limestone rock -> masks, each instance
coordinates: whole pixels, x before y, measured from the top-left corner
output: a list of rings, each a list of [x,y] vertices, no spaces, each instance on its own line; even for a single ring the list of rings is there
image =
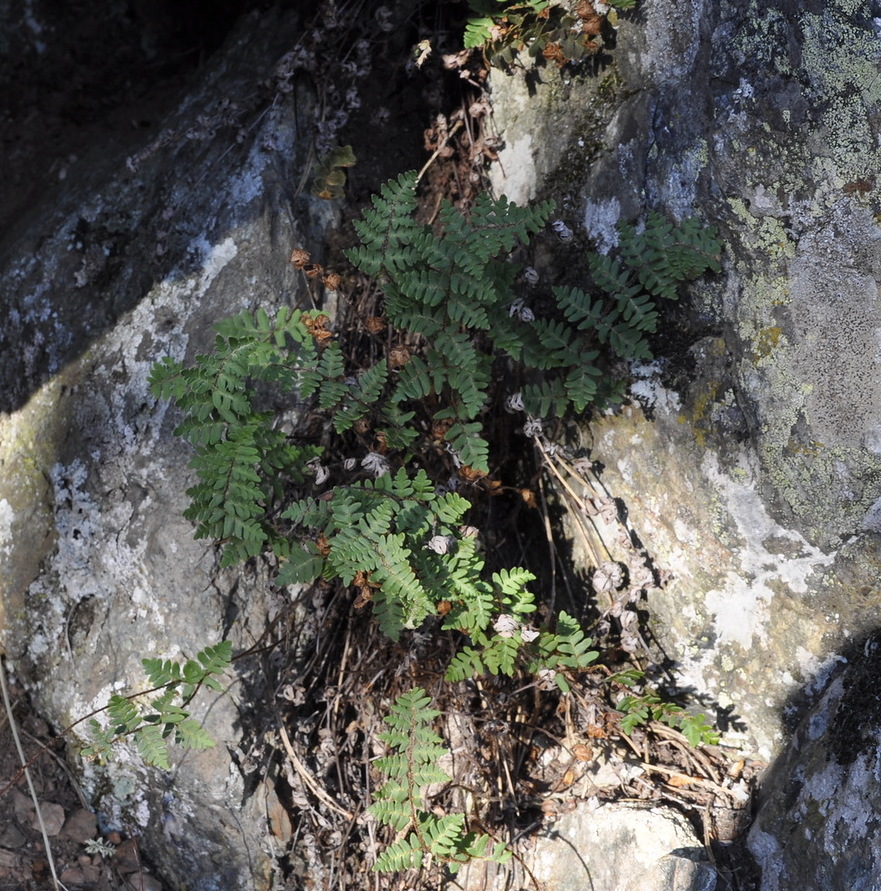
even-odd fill
[[[646,601],[653,635],[685,687],[721,720],[727,741],[770,760],[784,752],[772,769],[749,845],[763,868],[762,889],[878,887],[878,722],[870,683],[861,696],[846,696],[857,666],[842,676],[839,661],[878,626],[881,480],[878,420],[881,410],[879,283],[881,279],[881,149],[877,138],[881,91],[877,67],[879,30],[867,7],[844,0],[799,4],[646,0],[640,19],[623,23],[613,60],[593,78],[547,77],[529,104],[517,83],[496,78],[495,97],[506,146],[495,188],[518,200],[551,193],[583,243],[605,252],[615,245],[614,224],[656,208],[678,219],[694,213],[719,228],[726,244],[723,275],[691,288],[688,310],[669,311],[655,349],[660,361],[636,369],[630,406],[594,417],[579,443],[601,466],[601,481],[626,510],[632,530],[673,581]],[[826,692],[787,748],[786,732],[824,688]],[[834,752],[846,732],[861,752],[845,762]]]
[[[586,891],[591,888],[606,891],[715,891],[716,873],[709,863],[704,849],[685,818],[668,808],[646,809],[622,805],[606,805],[588,813],[582,808],[561,816],[548,833],[552,843],[537,842],[535,853],[534,875],[557,891]]]
[[[229,636],[239,651],[257,640],[275,603],[264,571],[220,572],[212,544],[193,540],[192,527],[181,515],[192,479],[186,447],[172,436],[175,414],[151,396],[146,382],[152,363],[165,355],[190,359],[211,346],[213,322],[247,308],[297,303],[304,294],[288,258],[293,245],[320,249],[331,212],[295,194],[309,148],[296,123],[308,119],[309,94],[274,95],[273,66],[298,38],[298,15],[277,9],[249,18],[189,85],[180,106],[135,146],[97,145],[78,176],[71,174],[1,244],[6,344],[0,360],[2,411],[0,421],[0,624],[4,651],[46,717],[60,729],[106,704],[111,693],[144,687],[143,657],[180,658]],[[78,764],[81,784],[92,797],[103,824],[142,837],[142,847],[172,885],[205,891],[268,888],[270,865],[265,814],[275,794],[254,795],[235,763],[252,724],[259,677],[242,684],[231,672],[224,696],[205,699],[197,714],[218,744],[213,750],[177,752],[171,773],[147,768],[125,748],[108,765]]]

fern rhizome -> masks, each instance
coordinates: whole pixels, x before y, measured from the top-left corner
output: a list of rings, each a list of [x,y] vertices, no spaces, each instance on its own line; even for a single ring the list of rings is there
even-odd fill
[[[373,615],[388,639],[425,625],[457,636],[457,652],[446,668],[447,681],[524,672],[540,687],[569,691],[574,673],[589,667],[599,656],[577,620],[563,611],[535,623],[534,576],[523,567],[488,567],[469,517],[468,483],[490,479],[493,463],[487,431],[493,404],[522,414],[527,437],[541,429],[541,420],[584,411],[620,398],[625,360],[650,358],[649,337],[657,328],[660,301],[676,299],[680,284],[718,266],[719,244],[713,232],[692,219],[678,225],[652,213],[641,228],[621,226],[617,252],[587,259],[593,288],[555,287],[532,302],[512,252],[546,229],[553,207],[549,201],[530,208],[482,195],[467,214],[444,202],[434,227],[417,222],[417,177],[412,172],[386,183],[355,226],[360,243],[347,258],[382,288],[385,357],[365,368],[351,368],[326,315],[283,307],[272,316],[261,308],[219,323],[213,353],[197,356],[191,367],[167,357],[154,366],[150,382],[155,396],[173,400],[184,416],[175,432],[193,446],[195,479],[186,516],[196,524],[196,536],[218,541],[224,567],[264,553],[275,555],[279,586],[336,580],[357,590],[357,607],[372,602]],[[375,864],[380,870],[418,866],[428,854],[454,868],[475,856],[499,860],[507,855],[494,841],[468,830],[463,813],[439,817],[424,806],[423,787],[448,780],[437,764],[444,748],[431,726],[437,714],[420,688],[397,699],[382,737],[392,752],[375,765],[387,778],[370,810],[401,835]],[[102,754],[119,734],[133,733],[147,761],[167,766],[167,740],[203,745],[185,708],[198,684],[210,685],[228,651],[209,648],[188,664],[144,662],[152,683],[169,685],[145,715],[128,699],[114,698],[109,730],[95,726],[94,754]],[[274,392],[290,404],[295,400],[325,414],[339,443],[332,451],[283,432],[266,392]],[[658,704],[644,699],[630,711],[632,724]]]

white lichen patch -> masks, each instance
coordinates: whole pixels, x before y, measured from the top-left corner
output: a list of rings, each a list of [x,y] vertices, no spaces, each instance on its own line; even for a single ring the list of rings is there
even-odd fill
[[[681,408],[681,401],[678,393],[663,386],[660,377],[664,364],[660,361],[646,363],[636,362],[631,365],[631,371],[633,378],[630,388],[631,395],[648,408],[658,408],[668,412],[678,412]]]
[[[587,200],[584,215],[584,225],[588,235],[592,241],[596,251],[601,254],[607,254],[618,245],[619,236],[617,226],[621,213],[620,202],[614,197],[604,201]]]
[[[10,503],[4,498],[0,500],[0,560],[2,560],[10,555],[13,547],[13,528],[14,512]]]
[[[782,587],[796,594],[807,593],[809,580],[816,570],[831,565],[835,554],[827,554],[810,544],[800,533],[783,527],[771,518],[754,485],[734,480],[720,470],[717,457],[708,451],[702,462],[703,473],[719,493],[726,510],[743,543],[735,555],[740,568],[725,573],[727,584],[707,593],[705,600],[706,607],[713,614],[713,625],[720,643],[735,643],[748,651],[752,646],[756,635],[761,641],[766,634],[776,590]],[[791,544],[793,555],[784,557],[768,549],[768,540],[782,540]]]

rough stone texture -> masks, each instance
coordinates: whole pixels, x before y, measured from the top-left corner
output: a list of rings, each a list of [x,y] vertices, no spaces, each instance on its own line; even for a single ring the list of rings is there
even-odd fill
[[[0,623],[4,652],[46,716],[59,728],[106,704],[110,693],[144,685],[141,657],[190,655],[228,635],[240,650],[257,640],[275,604],[261,571],[220,573],[213,546],[192,539],[192,526],[181,517],[191,479],[185,447],[172,437],[174,414],[148,394],[147,379],[153,361],[164,355],[190,358],[210,345],[214,321],[247,308],[295,303],[305,297],[288,257],[294,244],[320,251],[330,210],[295,197],[308,147],[295,122],[308,119],[309,95],[274,95],[268,87],[274,63],[297,40],[297,15],[274,10],[249,18],[193,82],[181,106],[133,150],[113,143],[97,147],[77,175],[71,174],[0,243],[4,300],[0,442]],[[107,766],[79,765],[82,785],[93,798],[104,823],[143,836],[143,846],[169,885],[205,891],[270,887],[266,812],[276,805],[272,788],[251,784],[237,767],[253,712],[253,679],[230,676],[229,690],[198,715],[219,744],[209,751],[176,753],[173,772],[150,770],[125,749]]]
[[[623,24],[611,64],[586,81],[548,76],[529,106],[516,83],[497,77],[494,91],[506,147],[496,188],[519,200],[547,192],[558,198],[561,216],[603,251],[615,244],[614,223],[656,207],[678,218],[695,213],[718,226],[726,244],[723,275],[692,289],[691,312],[672,316],[657,348],[663,360],[641,370],[629,411],[595,419],[584,441],[604,466],[603,481],[626,506],[633,529],[675,580],[650,603],[653,633],[688,685],[739,730],[746,748],[770,758],[781,745],[783,712],[823,682],[838,647],[877,622],[879,501],[881,490],[877,419],[881,405],[881,312],[878,299],[881,249],[878,123],[881,118],[881,40],[866,6],[843,0],[806,4],[647,0],[635,20]],[[611,109],[592,119],[586,108]],[[559,116],[576,124],[570,132]]]
[[[507,149],[495,187],[518,200],[548,193],[559,199],[560,213],[585,242],[605,251],[615,244],[614,223],[657,208],[678,218],[695,212],[718,227],[726,244],[723,274],[691,289],[690,310],[671,313],[656,347],[661,360],[638,370],[630,408],[594,418],[581,442],[602,465],[602,482],[624,505],[633,530],[673,581],[647,603],[654,638],[679,672],[680,682],[723,719],[727,740],[768,759],[785,752],[772,774],[750,845],[764,867],[763,889],[878,887],[878,723],[874,714],[878,674],[840,708],[843,681],[838,675],[788,750],[785,730],[822,691],[851,643],[877,628],[881,590],[881,453],[878,418],[881,413],[881,140],[881,7],[852,0],[777,3],[646,0],[638,17],[622,26],[613,62],[587,83],[549,77],[528,107],[515,83],[498,78],[494,92]],[[847,765],[836,754],[842,719],[866,745]],[[592,125],[585,110],[600,98],[615,111]],[[577,125],[571,132],[553,122],[568,114]]]
[[[586,891],[591,888],[606,891],[715,891],[717,874],[707,860],[706,853],[687,821],[673,810],[636,808],[626,805],[608,805],[588,811],[583,807],[561,817],[551,827],[548,840],[537,841],[533,871],[538,879],[557,891]]]
[[[528,844],[529,850],[521,850],[520,855],[534,878],[553,891],[714,891],[717,886],[717,875],[692,827],[682,815],[670,808],[609,804],[601,806],[584,801],[576,808],[548,823],[542,833]],[[464,869],[450,887],[476,891],[486,891],[507,886],[501,876],[493,877],[483,864],[476,863]],[[531,881],[524,876],[523,883]]]
[[[762,870],[762,891],[786,891],[793,888],[821,888],[831,891],[870,891],[881,886],[881,750],[881,715],[877,694],[881,656],[881,642],[877,633],[849,650],[847,664],[837,668],[822,698],[804,718],[785,753],[773,767],[763,786],[760,810],[749,835],[749,846]]]

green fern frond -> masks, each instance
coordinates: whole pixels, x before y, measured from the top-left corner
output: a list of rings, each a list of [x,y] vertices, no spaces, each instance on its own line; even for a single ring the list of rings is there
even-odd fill
[[[453,424],[446,433],[445,440],[454,450],[463,464],[474,469],[485,473],[489,473],[489,464],[488,460],[489,450],[488,442],[482,436],[482,425],[478,422]]]
[[[479,676],[487,672],[482,652],[472,647],[466,645],[459,651],[451,661],[445,673],[445,679],[454,682],[468,679]]]
[[[482,657],[488,671],[493,675],[502,674],[508,676],[513,676],[517,663],[517,659],[523,642],[519,632],[510,637],[505,637],[498,635],[493,636],[483,650]]]
[[[347,251],[346,255],[352,263],[367,274],[375,276],[384,270],[390,271],[405,270],[412,268],[415,251],[409,246],[422,228],[412,219],[417,207],[415,171],[399,175],[397,179],[388,181],[372,199],[372,207],[364,212],[361,220],[355,221],[354,225],[361,241],[361,246]]]
[[[132,731],[138,727],[141,722],[141,716],[135,704],[129,699],[114,693],[110,698],[108,705],[108,714],[116,735],[122,735]]]
[[[382,872],[396,872],[409,869],[416,869],[421,867],[425,853],[418,836],[414,832],[405,838],[388,846],[378,857],[372,869]]]
[[[379,854],[373,868],[378,871],[395,871],[421,865],[426,854],[446,863],[455,871],[458,865],[479,857],[504,860],[504,846],[494,845],[483,837],[467,831],[464,813],[456,813],[439,816],[427,810],[424,791],[429,786],[450,781],[450,777],[440,768],[438,762],[446,753],[442,738],[430,727],[440,712],[430,707],[431,700],[422,688],[416,688],[398,697],[384,721],[388,729],[377,735],[393,750],[390,754],[375,761],[373,766],[385,775],[386,779],[368,810],[382,824],[389,825],[399,833],[411,829],[406,836],[395,841]]]
[[[314,542],[308,541],[302,541],[291,548],[286,560],[281,566],[276,581],[278,585],[285,586],[310,583],[324,574],[325,568],[325,559],[320,554]]]
[[[164,728],[157,724],[145,724],[138,728],[135,734],[135,740],[139,753],[146,764],[158,767],[164,770],[170,770],[168,742],[164,734]]]
[[[198,750],[202,750],[214,747],[216,742],[204,729],[200,723],[191,718],[185,718],[176,725],[175,742],[183,747]]]
[[[554,415],[561,417],[565,414],[569,404],[569,399],[562,381],[557,378],[548,378],[535,383],[527,384],[522,391],[524,406],[527,412],[537,417],[550,417]]]
[[[493,573],[492,579],[497,589],[499,597],[507,612],[519,617],[534,612],[536,608],[533,595],[526,586],[537,577],[533,574],[520,566]]]

